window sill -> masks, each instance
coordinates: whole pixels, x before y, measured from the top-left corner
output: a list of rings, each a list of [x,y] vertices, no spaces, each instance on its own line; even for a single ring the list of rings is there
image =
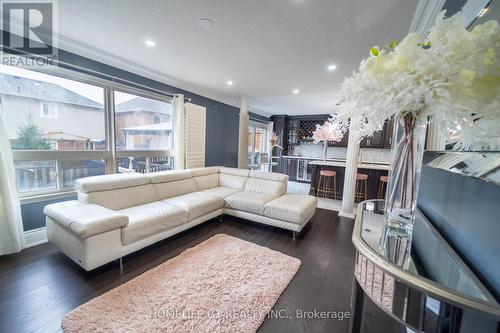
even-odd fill
[[[27,196],[21,197],[20,198],[21,205],[26,204],[40,202],[62,198],[68,197],[70,196],[74,196],[78,193],[72,189],[71,191],[55,192],[56,193],[40,194],[31,196]]]

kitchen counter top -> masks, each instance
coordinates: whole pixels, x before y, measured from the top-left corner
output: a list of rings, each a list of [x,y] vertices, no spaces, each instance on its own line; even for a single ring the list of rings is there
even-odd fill
[[[281,156],[272,156],[272,158],[287,158],[296,159],[313,160],[318,160],[318,158],[306,157],[298,156],[285,155]]]
[[[345,167],[347,163],[343,160],[325,160],[327,161],[319,160],[315,160],[311,162],[308,163],[311,165],[330,166]],[[358,163],[358,168],[363,169],[385,170],[389,170],[389,165],[384,163],[374,163],[360,162],[362,163]]]

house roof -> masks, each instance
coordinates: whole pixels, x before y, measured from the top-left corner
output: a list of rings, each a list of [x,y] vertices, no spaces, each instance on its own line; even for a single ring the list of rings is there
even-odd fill
[[[103,105],[99,103],[63,87],[57,84],[1,73],[0,74],[0,94],[19,96],[49,101],[69,104],[102,109]]]
[[[121,103],[116,105],[115,112],[119,113],[123,112],[142,111],[146,111],[158,113],[168,114],[172,114],[172,108],[171,104],[150,99],[141,97],[137,97],[130,100]]]
[[[163,123],[159,123],[146,125],[131,127],[123,128],[122,130],[126,132],[131,132],[133,135],[133,132],[139,132],[142,134],[143,132],[150,133],[162,132],[167,131],[171,131],[172,129],[172,123],[170,122],[161,122]]]
[[[83,141],[87,141],[91,139],[83,136],[81,136],[72,134],[60,131],[56,132],[48,132],[42,136],[47,139],[52,140],[73,140],[78,141],[82,140]]]

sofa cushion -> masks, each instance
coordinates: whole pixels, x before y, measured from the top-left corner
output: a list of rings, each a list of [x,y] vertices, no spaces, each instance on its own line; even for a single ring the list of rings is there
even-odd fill
[[[78,192],[78,200],[84,203],[95,204],[114,210],[118,210],[151,202],[158,201],[158,197],[155,189],[152,184],[148,184],[144,185],[104,191],[86,193]]]
[[[250,171],[246,169],[232,168],[223,167],[218,171],[222,174],[237,176],[244,177],[248,177],[250,172]]]
[[[203,192],[211,193],[219,196],[223,198],[236,193],[240,191],[226,187],[219,186],[219,187],[210,188],[202,191]]]
[[[207,189],[214,188],[219,186],[219,176],[216,172],[216,174],[212,174],[208,175],[194,177],[193,179],[195,180],[196,186],[198,191],[201,191]]]
[[[209,193],[205,192],[195,192],[163,200],[162,201],[179,207],[187,211],[188,215],[188,220],[191,221],[201,216],[215,211],[215,210],[223,208],[224,202],[223,198],[214,194]]]
[[[126,227],[122,228],[122,244],[127,245],[163,231],[187,222],[188,218],[187,212],[181,208],[164,202],[153,202],[121,210],[117,212],[128,217],[129,223]]]
[[[308,218],[315,212],[318,200],[314,196],[295,194],[285,194],[265,204],[264,215],[268,217],[294,223],[301,224],[305,223]]]
[[[196,183],[193,178],[190,178],[181,180],[153,184],[156,190],[159,199],[161,200],[186,194],[191,193],[196,191]]]
[[[277,195],[265,193],[253,192],[246,191],[242,191],[224,198],[225,207],[237,210],[245,211],[251,213],[263,215],[264,211],[264,207],[267,202],[269,202],[277,197]]]
[[[74,187],[77,191],[84,193],[88,193],[98,191],[102,191],[138,186],[150,183],[150,178],[146,175],[139,173],[117,173],[119,174],[114,174],[95,176],[82,178],[75,180]]]
[[[282,195],[286,193],[287,189],[287,183],[277,181],[269,180],[254,178],[247,178],[244,189],[245,191],[265,193],[278,195]]]
[[[150,173],[148,174],[153,184],[158,183],[170,182],[191,178],[192,176],[191,171],[189,170],[167,170],[169,171],[165,171]]]
[[[289,176],[288,175],[274,172],[256,171],[251,171],[248,177],[255,178],[269,180],[276,181],[284,183],[288,181],[289,180]]]
[[[219,173],[219,186],[226,187],[240,191],[243,190],[247,179],[249,178],[245,177]]]
[[[190,170],[193,177],[203,176],[208,175],[215,174],[219,173],[220,167],[218,166],[213,166],[211,167],[198,168],[190,169]]]
[[[44,209],[44,214],[79,237],[83,239],[127,226],[129,220],[127,216],[101,206],[93,204],[86,204],[73,200],[46,205]]]

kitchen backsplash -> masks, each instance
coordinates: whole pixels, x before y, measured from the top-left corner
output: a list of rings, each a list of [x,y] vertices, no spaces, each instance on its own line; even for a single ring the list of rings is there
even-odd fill
[[[361,155],[360,159],[362,162],[383,163],[388,163],[390,159],[390,150],[388,149],[365,148],[361,148]],[[299,145],[294,147],[292,155],[297,156],[322,159],[323,157],[324,146],[322,144],[306,143],[302,143]],[[347,148],[343,147],[328,147],[327,152],[327,159],[346,159],[347,152]]]

